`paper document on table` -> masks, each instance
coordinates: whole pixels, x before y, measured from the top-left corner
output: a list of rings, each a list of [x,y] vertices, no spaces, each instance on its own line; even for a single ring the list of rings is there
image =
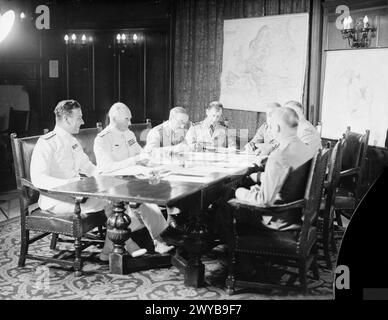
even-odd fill
[[[186,175],[172,174],[162,179],[162,180],[169,181],[189,182],[198,183],[207,183],[211,181],[213,179],[212,178],[208,176],[204,176]]]
[[[172,170],[174,174],[181,174],[185,175],[185,174],[189,175],[191,174],[201,176],[206,176],[213,173],[232,173],[237,169],[233,168],[228,168],[217,166],[207,166],[205,167],[199,167],[179,168],[175,168]]]
[[[140,175],[147,176],[149,175],[151,171],[162,170],[163,168],[162,166],[158,167],[149,167],[137,165],[133,165],[125,168],[106,173],[103,175],[116,176],[136,176]]]

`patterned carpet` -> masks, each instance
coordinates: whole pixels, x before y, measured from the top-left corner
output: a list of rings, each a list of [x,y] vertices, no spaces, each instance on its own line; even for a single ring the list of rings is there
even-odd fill
[[[269,291],[237,291],[233,296],[228,296],[223,287],[226,274],[225,252],[215,249],[204,258],[207,287],[198,289],[185,287],[183,283],[184,276],[174,267],[137,272],[129,275],[113,275],[108,273],[108,265],[99,262],[97,254],[99,249],[92,247],[86,250],[84,269],[84,275],[78,278],[73,276],[73,272],[58,267],[54,265],[46,265],[39,261],[27,260],[25,268],[17,268],[20,245],[20,239],[19,218],[14,218],[0,225],[0,300],[8,299],[35,300],[43,299],[48,300],[104,300],[108,299],[135,300],[164,300],[209,299],[216,300],[221,299],[225,300],[280,299],[333,299],[333,272],[325,268],[325,263],[320,260],[320,280],[316,281],[309,277],[310,294],[306,296],[297,292],[289,291],[285,293],[277,290]],[[40,240],[31,246],[30,250],[40,254],[52,255],[55,253],[49,249],[49,238]],[[65,250],[69,244],[59,243],[60,250]],[[280,276],[284,278],[283,272]]]

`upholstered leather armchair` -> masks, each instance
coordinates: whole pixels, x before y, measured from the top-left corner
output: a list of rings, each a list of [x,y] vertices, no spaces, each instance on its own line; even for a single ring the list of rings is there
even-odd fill
[[[343,135],[344,143],[342,154],[342,164],[340,176],[339,189],[337,193],[335,201],[336,219],[338,225],[342,226],[341,214],[349,219],[352,215],[358,203],[361,199],[365,190],[363,178],[365,170],[366,159],[366,155],[368,144],[370,131],[367,129],[365,134],[356,133],[351,131],[350,127],[348,127],[346,133]]]
[[[82,275],[82,264],[81,251],[93,243],[84,237],[87,233],[95,228],[104,226],[106,222],[105,211],[81,215],[80,205],[85,198],[76,198],[75,201],[74,211],[64,215],[54,215],[47,211],[44,211],[39,208],[31,211],[30,209],[38,200],[39,194],[43,194],[51,196],[44,190],[38,189],[31,183],[30,170],[30,163],[33,150],[40,136],[17,138],[17,134],[12,134],[11,139],[13,154],[17,187],[19,193],[21,224],[21,247],[18,265],[22,268],[25,264],[26,259],[33,259],[48,262],[53,262],[65,266],[69,266],[74,268],[76,277]],[[28,253],[29,245],[53,233],[53,238],[51,244],[51,248],[55,247],[58,234],[74,238],[75,258],[73,262],[53,257],[52,258]],[[92,147],[94,138],[100,129],[95,128],[91,129],[84,129],[79,133],[77,137],[83,147]],[[30,238],[30,231],[37,232],[38,234]]]
[[[303,173],[303,169],[291,171],[286,179],[281,192],[293,186],[294,196],[302,191],[300,199],[289,203],[276,204],[270,207],[257,206],[246,202],[233,199],[228,202],[229,208],[225,218],[230,220],[231,235],[225,239],[228,246],[228,276],[226,280],[226,287],[228,294],[233,294],[235,286],[266,288],[271,287],[284,287],[284,285],[273,283],[259,283],[249,279],[241,280],[236,277],[236,262],[243,255],[252,259],[259,256],[272,263],[296,267],[299,271],[300,288],[307,292],[307,271],[311,268],[315,277],[319,277],[318,269],[316,263],[316,244],[317,230],[316,225],[317,215],[322,195],[324,177],[329,154],[326,149],[321,156],[321,150],[308,164],[306,182],[301,184],[302,189],[296,188],[295,179],[300,178]],[[300,216],[300,229],[285,231],[281,231],[263,228],[257,229],[249,225],[250,219],[258,219],[262,215],[280,216],[291,213]]]

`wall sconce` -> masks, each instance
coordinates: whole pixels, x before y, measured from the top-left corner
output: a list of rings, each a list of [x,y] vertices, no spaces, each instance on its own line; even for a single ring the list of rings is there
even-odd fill
[[[68,34],[65,34],[64,39],[66,45],[85,45],[92,44],[93,42],[93,37],[89,35],[83,34],[77,34],[73,33],[69,36]]]
[[[125,48],[126,47],[129,45],[136,45],[139,41],[139,35],[135,33],[131,34],[125,33],[121,33],[123,34],[118,33],[115,38],[116,42],[116,45],[119,47]]]
[[[360,18],[354,24],[352,18],[353,17],[349,16],[344,18],[343,25],[343,29],[341,32],[343,39],[347,39],[350,47],[353,48],[362,48],[370,46],[371,38],[375,36],[376,28],[370,26],[369,21],[367,16]]]

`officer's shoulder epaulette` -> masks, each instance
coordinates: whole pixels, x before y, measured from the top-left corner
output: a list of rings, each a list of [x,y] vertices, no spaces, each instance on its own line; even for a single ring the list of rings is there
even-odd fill
[[[109,129],[105,129],[96,135],[99,137],[103,137],[112,131]]]
[[[43,139],[48,140],[55,136],[56,134],[56,132],[52,131],[42,136]]]
[[[204,121],[199,121],[197,122],[192,122],[192,126],[197,126],[202,124],[203,122]]]

